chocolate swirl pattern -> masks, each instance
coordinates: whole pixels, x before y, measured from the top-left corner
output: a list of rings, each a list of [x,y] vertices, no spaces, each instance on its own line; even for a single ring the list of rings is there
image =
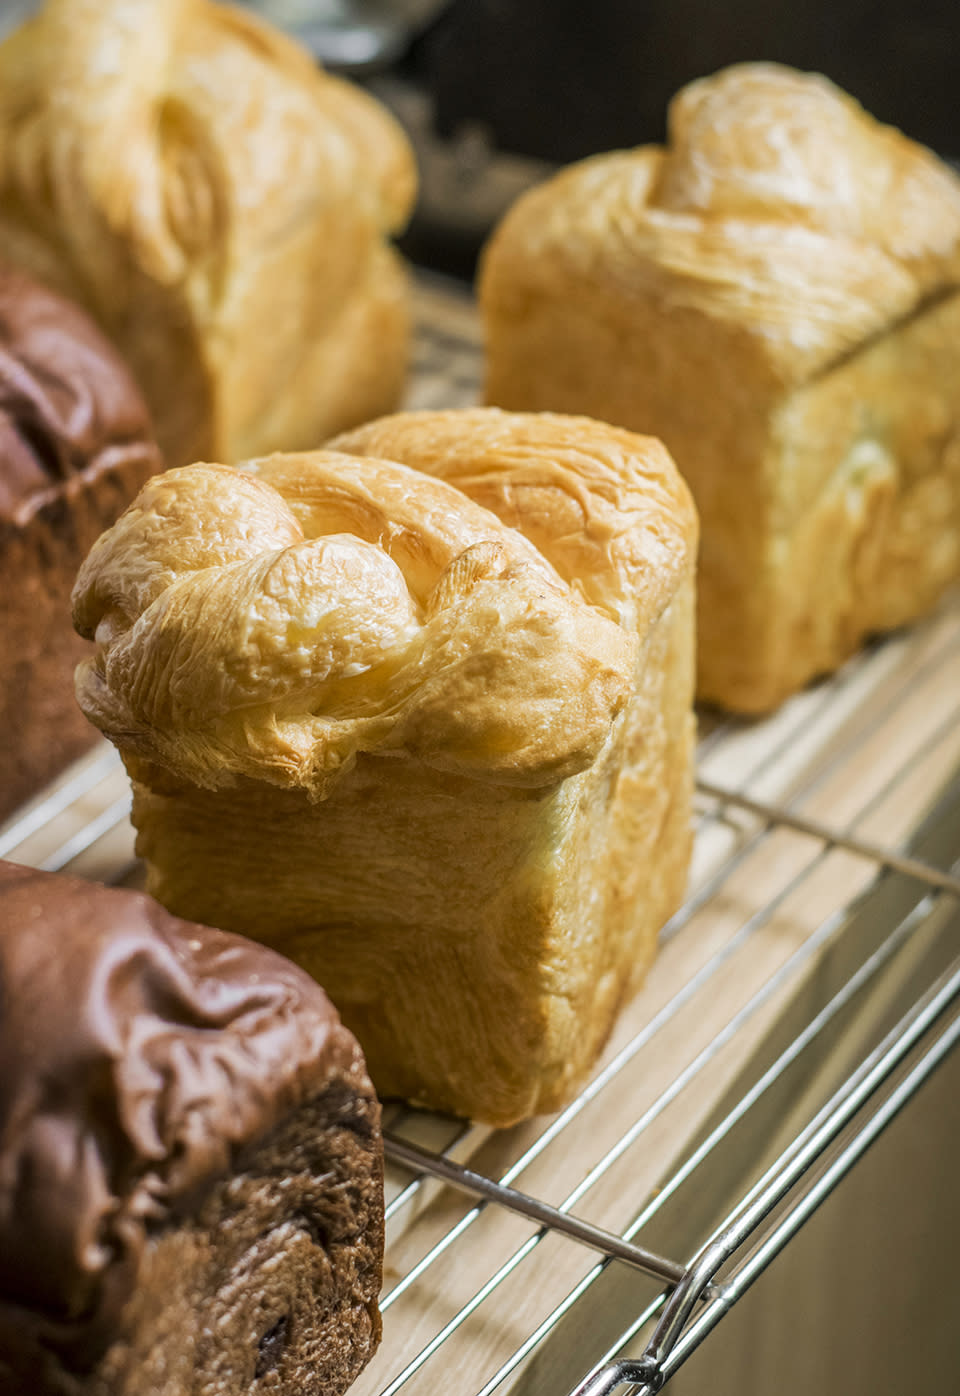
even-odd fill
[[[306,1375],[340,1391],[375,1349],[381,1328],[376,1306],[382,1251],[382,1164],[378,1109],[359,1050],[319,987],[293,965],[260,946],[172,917],[149,898],[0,863],[0,1345],[3,1391],[178,1395],[186,1390],[248,1391],[259,1356],[257,1340],[277,1321],[297,1329],[280,1359],[286,1390]]]
[[[0,46],[0,228],[8,256],[89,309],[128,358],[148,398],[168,460],[174,465],[204,457],[233,460],[265,450],[311,447],[332,431],[392,406],[401,391],[407,348],[407,295],[404,275],[386,240],[407,220],[416,182],[412,157],[398,125],[366,94],[318,70],[306,52],[241,10],[196,0],[49,0],[41,12]]]

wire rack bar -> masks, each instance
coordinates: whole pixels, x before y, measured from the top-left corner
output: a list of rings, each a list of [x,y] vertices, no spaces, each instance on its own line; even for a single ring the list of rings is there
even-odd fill
[[[906,1058],[930,1027],[960,994],[960,960],[917,1003],[842,1086],[746,1196],[727,1224],[706,1244],[668,1300],[647,1354],[660,1368],[675,1345],[707,1283],[758,1228],[819,1158]]]
[[[56,852],[44,859],[41,866],[44,871],[57,872],[61,871],[73,860],[93,846],[97,841],[129,816],[131,807],[131,799],[128,793],[112,803],[100,814],[58,848]]]
[[[388,1222],[414,1200],[425,1177],[425,1174],[417,1174],[386,1204],[384,1220]],[[448,1142],[443,1157],[448,1158],[448,1151],[460,1145],[470,1134],[474,1127],[464,1120],[454,1132],[452,1139]],[[404,1125],[410,1121],[415,1113],[407,1109],[392,1121],[392,1129],[399,1138]],[[390,1134],[391,1130],[385,1128],[385,1134]]]
[[[817,839],[830,846],[836,847],[949,893],[960,898],[960,879],[922,861],[833,829],[819,821],[797,814],[786,808],[778,807],[744,796],[708,781],[697,780],[697,790],[724,805],[732,805],[764,820],[769,825],[777,825]]]
[[[899,923],[896,929],[795,1037],[751,1088],[746,1091],[679,1169],[658,1190],[657,1195],[626,1231],[629,1236],[643,1227],[707,1158],[717,1145],[777,1081],[802,1053],[889,961],[909,938],[930,910],[926,900]],[[833,918],[833,923],[826,928],[827,934],[833,930],[837,918]]]
[[[49,794],[12,820],[0,833],[0,858],[4,858],[32,835],[94,788],[97,783],[120,766],[120,759],[114,748],[105,749],[94,758],[81,764],[76,771],[52,790]]]
[[[825,1167],[795,1205],[782,1216],[728,1283],[719,1288],[701,1315],[684,1331],[677,1324],[690,1295],[678,1301],[679,1287],[668,1300],[653,1338],[641,1358],[613,1363],[593,1375],[575,1389],[573,1396],[608,1396],[622,1385],[637,1388],[636,1396],[654,1396],[830,1194],[960,1041],[960,1016],[955,1016]],[[925,997],[863,1065],[862,1090],[828,1108],[818,1130],[832,1141],[849,1125],[859,1106],[851,1109],[851,1099],[863,1104],[901,1064],[942,1014],[960,998],[960,963],[958,959]],[[690,1266],[691,1288],[708,1274],[713,1275],[750,1236],[754,1228],[745,1226],[749,1215],[770,1201],[769,1213],[784,1194],[771,1200],[764,1191],[720,1236],[710,1241]],[[814,1150],[811,1142],[784,1171],[795,1175],[793,1182],[823,1154],[826,1144]],[[776,1177],[768,1187],[779,1192],[782,1179]]]
[[[469,1194],[497,1204],[544,1227],[567,1236],[600,1253],[622,1261],[658,1279],[674,1284],[681,1282],[686,1274],[686,1267],[646,1249],[632,1245],[621,1238],[526,1194],[506,1186],[440,1155],[411,1144],[387,1131],[384,1136],[385,1153],[396,1162],[420,1170]]]
[[[941,1065],[960,1040],[960,1015],[955,1017],[886,1098],[879,1102],[874,1112],[856,1131],[836,1156],[822,1171],[797,1205],[786,1213],[776,1226],[763,1239],[745,1263],[719,1291],[727,1307],[742,1296],[775,1256],[829,1195],[849,1170],[866,1152],[937,1067]],[[960,992],[960,970],[953,977],[950,995],[952,1003]]]

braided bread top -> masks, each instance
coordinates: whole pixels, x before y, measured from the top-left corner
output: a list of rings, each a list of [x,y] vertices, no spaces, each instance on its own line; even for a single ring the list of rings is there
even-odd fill
[[[511,266],[523,257],[523,296],[585,281],[603,314],[630,318],[639,296],[725,320],[761,342],[768,364],[779,381],[800,382],[929,300],[960,285],[960,179],[929,151],[875,120],[827,79],[771,64],[743,64],[687,86],[670,105],[668,145],[597,156],[571,167],[518,201],[500,226],[486,254],[482,293],[488,311],[522,314]]]
[[[412,155],[399,125],[366,93],[319,70],[308,53],[246,12],[204,0],[48,0],[41,12],[0,45],[0,228],[8,257],[89,309],[132,362],[147,397],[173,465],[210,450],[227,456],[316,440],[359,416],[322,411],[323,375],[312,372],[313,393],[291,404],[296,383],[323,354],[328,338],[358,332],[349,315],[358,297],[371,295],[371,280],[385,275],[396,301],[395,270],[381,266],[386,236],[402,227],[412,203],[416,181]]]
[[[242,774],[324,796],[360,752],[408,753],[438,768],[501,784],[545,785],[581,769],[596,757],[635,686],[638,656],[646,632],[692,569],[697,522],[686,490],[661,444],[586,419],[514,415],[491,410],[397,415],[337,442],[337,449],[260,459],[237,469],[200,463],[157,477],[92,549],[73,592],[77,628],[98,643],[98,654],[78,670],[78,697],[87,715],[125,751],[144,756],[199,785],[217,787]]]

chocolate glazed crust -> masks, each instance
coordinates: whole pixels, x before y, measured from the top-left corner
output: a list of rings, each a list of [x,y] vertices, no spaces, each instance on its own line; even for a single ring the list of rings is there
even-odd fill
[[[80,308],[24,275],[0,263],[0,648],[5,659],[0,691],[0,821],[95,741],[95,734],[75,704],[72,672],[87,652],[70,625],[70,592],[79,566],[98,535],[116,519],[149,476],[163,468],[146,407],[131,374],[109,342]]]
[[[0,517],[0,642],[4,652],[5,674],[0,689],[0,729],[7,735],[0,749],[0,821],[8,816],[96,742],[98,736],[75,702],[73,677],[76,666],[89,655],[89,646],[74,633],[70,619],[70,592],[81,562],[99,534],[118,517],[150,474],[160,469],[160,455],[146,446],[109,469],[90,469],[63,482],[58,492],[49,492],[22,525]]]
[[[0,1391],[9,1396],[186,1396],[253,1396],[281,1393],[300,1396],[336,1396],[350,1385],[379,1344],[381,1325],[377,1306],[383,1239],[382,1161],[379,1143],[379,1109],[372,1099],[357,1099],[346,1084],[337,1082],[244,1154],[231,1177],[217,1182],[192,1215],[151,1238],[145,1250],[137,1290],[123,1314],[121,1333],[92,1372],[70,1374],[10,1306],[0,1306]]]
[[[379,1109],[358,1048],[317,986],[291,964],[260,946],[172,917],[143,895],[115,891],[0,863],[0,1259],[0,1393],[14,1396],[338,1396],[373,1354],[381,1334],[377,1306],[383,1246],[383,1183]]]

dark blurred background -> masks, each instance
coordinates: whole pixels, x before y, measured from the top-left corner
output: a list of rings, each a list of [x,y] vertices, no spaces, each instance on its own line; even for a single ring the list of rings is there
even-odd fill
[[[506,0],[453,0],[414,46],[409,66],[435,99],[437,130],[451,135],[462,121],[485,121],[497,146],[554,161],[575,159],[596,151],[663,137],[665,107],[671,95],[687,81],[734,62],[762,58],[822,72],[858,98],[871,112],[928,144],[945,150],[956,140],[960,99],[960,6],[956,0],[824,0],[784,5],[770,0]]]
[[[953,0],[805,0],[789,5],[770,0],[499,0],[449,0],[414,35],[395,69],[396,77],[424,95],[418,139],[427,161],[424,198],[410,238],[413,254],[467,273],[494,206],[512,196],[515,184],[540,173],[521,162],[563,163],[602,150],[664,139],[667,101],[686,82],[737,61],[764,59],[822,72],[853,95],[872,113],[947,156],[960,156],[960,2]],[[431,176],[429,146],[460,154],[461,182]]]
[[[960,157],[960,0],[720,0],[245,0],[248,6],[295,33],[328,65],[368,85],[393,108],[413,137],[421,167],[422,195],[405,249],[418,260],[468,275],[486,230],[522,189],[562,163],[599,151],[663,139],[668,98],[685,83],[736,61],[766,59],[824,73],[860,100],[869,111],[948,157]],[[33,0],[0,0],[0,28],[30,6]]]

